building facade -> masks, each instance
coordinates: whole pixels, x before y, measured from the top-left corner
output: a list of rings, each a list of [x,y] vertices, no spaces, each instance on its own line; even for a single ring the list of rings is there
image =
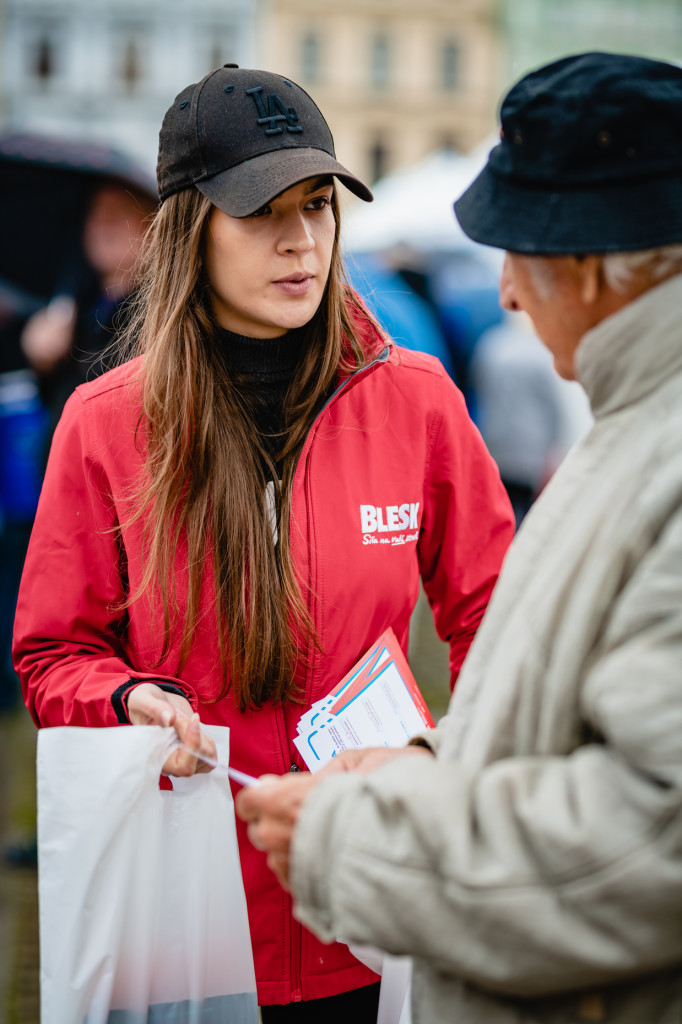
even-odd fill
[[[583,51],[594,50],[635,54],[678,64],[682,63],[682,3],[678,0],[504,0],[500,18],[507,45],[508,64],[505,88],[528,71],[552,60]]]
[[[245,66],[260,66],[288,75],[308,89],[328,117],[340,155],[370,182],[397,168],[409,165],[438,149],[468,150],[492,131],[504,68],[497,14],[498,0],[386,0],[188,0],[0,0],[4,8],[1,39],[0,128],[94,138],[123,146],[152,170],[160,121],[170,99],[187,83],[229,60]]]
[[[29,130],[86,137],[121,145],[153,170],[160,120],[172,97],[187,84],[227,61],[266,68],[290,76],[309,90],[329,119],[340,157],[369,182],[414,163],[436,150],[468,151],[494,134],[499,100],[510,84],[528,69],[567,53],[596,48],[638,53],[679,62],[682,58],[682,5],[679,0],[420,0],[232,0],[0,0],[0,130]]]
[[[51,134],[83,137],[124,147],[150,170],[154,169],[160,120],[178,90],[225,62],[233,61],[247,65],[255,60],[254,44],[257,7],[251,0],[57,0],[3,0],[0,121],[3,130],[36,131]]]
[[[495,0],[382,0],[263,0],[257,34],[258,50],[265,67],[289,76],[309,90],[327,116],[334,135],[337,153],[354,171],[372,182],[396,169],[413,164],[438,149],[467,151],[493,132],[504,66]]]

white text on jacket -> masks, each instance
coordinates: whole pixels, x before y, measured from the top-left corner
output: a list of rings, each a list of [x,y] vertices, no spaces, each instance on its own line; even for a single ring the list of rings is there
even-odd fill
[[[418,529],[418,518],[419,502],[384,507],[376,507],[372,505],[360,505],[361,526],[363,534],[377,532],[382,533],[399,531],[409,529]]]

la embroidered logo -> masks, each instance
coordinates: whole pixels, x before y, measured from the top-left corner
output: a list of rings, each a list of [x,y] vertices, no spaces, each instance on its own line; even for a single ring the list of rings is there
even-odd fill
[[[361,503],[360,508],[361,531],[364,545],[381,544],[395,546],[417,541],[419,529],[418,515],[420,502],[380,507]],[[386,534],[390,536],[376,536]]]
[[[298,122],[298,115],[293,107],[287,107],[276,94],[267,94],[267,109],[263,92],[263,86],[247,89],[246,94],[251,96],[254,101],[259,115],[258,124],[265,127],[265,135],[278,134],[283,132],[282,121],[288,132],[297,133],[302,132],[303,128]]]

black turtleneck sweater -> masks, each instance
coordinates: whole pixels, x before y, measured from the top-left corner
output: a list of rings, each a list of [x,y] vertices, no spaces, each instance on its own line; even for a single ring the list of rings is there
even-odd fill
[[[305,328],[300,328],[274,339],[256,339],[236,334],[224,328],[218,327],[216,337],[223,353],[230,376],[242,390],[252,411],[254,425],[266,450],[273,458],[282,447],[284,427],[284,400],[298,364],[304,342]],[[281,465],[276,466],[281,474]]]

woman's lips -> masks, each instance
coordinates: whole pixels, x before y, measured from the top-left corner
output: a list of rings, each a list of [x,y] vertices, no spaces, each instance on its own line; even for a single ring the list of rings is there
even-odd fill
[[[313,275],[292,275],[273,282],[275,286],[286,294],[294,297],[305,295],[309,291],[314,279]]]

